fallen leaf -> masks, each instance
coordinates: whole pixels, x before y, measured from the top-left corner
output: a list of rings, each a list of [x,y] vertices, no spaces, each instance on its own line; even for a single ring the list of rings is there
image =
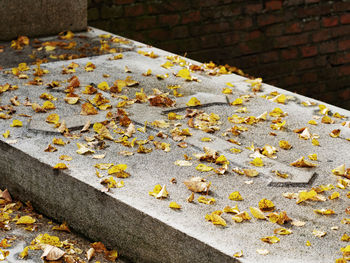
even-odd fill
[[[261,210],[255,207],[249,207],[251,214],[256,218],[262,220],[266,220],[266,216],[263,214]]]
[[[180,205],[177,203],[173,201],[174,202],[170,202],[169,207],[173,209],[181,209],[181,205]]]
[[[312,232],[314,236],[318,237],[322,237],[326,235],[328,233],[318,230],[314,229],[316,230],[312,230],[314,231]]]
[[[281,240],[277,237],[275,236],[269,236],[261,238],[262,241],[270,244],[277,243]]]
[[[204,196],[200,196],[200,198],[199,196],[197,200],[199,203],[203,203],[208,205],[211,204],[213,204],[217,201],[213,198],[207,198]]]
[[[201,103],[196,97],[192,97],[188,102],[186,105],[190,107],[197,106],[201,105]]]
[[[27,225],[32,224],[36,222],[36,219],[35,219],[30,216],[22,216],[17,220],[16,224],[18,225],[22,224],[23,225]]]
[[[316,164],[315,164],[306,160],[304,156],[302,156],[302,157],[295,161],[290,164],[292,166],[298,167],[309,168],[315,167],[318,165]]]
[[[193,192],[208,192],[211,184],[211,182],[206,181],[206,179],[199,177],[194,177],[189,180],[184,181],[184,183],[187,187],[187,188]]]
[[[42,256],[41,254],[41,259],[46,260],[57,260],[63,257],[64,254],[65,256],[65,252],[62,250],[54,246],[46,244],[45,244],[40,247],[44,250]]]
[[[95,253],[95,249],[94,248],[90,248],[86,253],[87,260],[89,261],[94,257]]]
[[[243,198],[239,192],[238,191],[234,191],[236,192],[232,192],[229,196],[229,199],[235,201],[242,201],[243,199]]]
[[[261,211],[265,211],[265,212],[269,211],[273,211],[275,208],[275,207],[274,203],[270,200],[264,198],[260,200],[258,206],[259,204],[259,208]]]

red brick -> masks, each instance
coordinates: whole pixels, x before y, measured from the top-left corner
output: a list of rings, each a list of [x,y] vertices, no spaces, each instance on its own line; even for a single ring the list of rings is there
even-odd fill
[[[182,23],[185,24],[196,22],[199,22],[201,20],[201,16],[200,11],[196,10],[198,11],[192,11],[188,13],[184,14],[183,15],[182,19]]]
[[[286,28],[285,32],[288,33],[298,33],[302,31],[301,27],[299,22],[295,22],[291,24]]]
[[[350,100],[350,88],[346,88],[346,89],[340,92],[339,94],[339,98],[343,100]]]
[[[350,10],[350,3],[348,2],[336,1],[333,5],[334,10],[337,11],[342,11],[342,12]]]
[[[230,46],[235,44],[239,42],[240,40],[240,34],[239,34],[236,32],[230,32],[222,34],[222,39],[223,43],[226,47],[228,45]]]
[[[315,82],[317,81],[318,77],[317,78],[317,73],[315,72],[308,72],[304,74],[301,77],[302,82],[306,83]]]
[[[345,50],[350,50],[350,39],[346,40],[339,41],[338,46],[338,50],[342,51]]]
[[[169,26],[173,26],[179,23],[180,18],[178,14],[169,14],[167,15],[163,15],[159,16],[158,20],[160,24],[160,26],[164,25]]]
[[[283,36],[276,38],[274,42],[274,46],[275,48],[279,48],[291,46],[295,46],[308,43],[309,39],[309,35],[308,33],[304,33],[294,36]]]
[[[338,65],[350,63],[350,53],[345,53],[347,54],[334,54],[334,55],[330,57],[330,63],[333,65]]]
[[[169,36],[169,34],[168,30],[162,29],[154,29],[148,32],[148,38],[151,40],[167,40]]]
[[[287,48],[289,49],[285,49],[281,51],[281,55],[283,59],[287,60],[296,58],[297,56],[298,58],[298,49],[296,48]]]
[[[346,65],[339,67],[338,72],[338,76],[350,76],[350,65]]]
[[[188,10],[191,6],[190,1],[177,0],[174,0],[170,1],[162,1],[163,3],[162,2],[163,7],[163,13],[167,13],[168,12],[164,12],[164,10],[167,11],[173,12],[175,11],[179,11]],[[153,4],[154,3],[150,4],[153,5]]]
[[[273,0],[275,1],[270,1],[266,2],[265,6],[267,10],[278,10],[282,8],[282,1],[280,0]]]
[[[251,32],[247,32],[244,38],[245,41],[249,40],[253,40],[258,38],[262,35],[261,31],[257,30]]]
[[[322,20],[322,25],[325,27],[333,27],[337,25],[338,25],[338,17],[336,16],[332,16],[334,17],[324,17]]]
[[[246,5],[244,10],[245,14],[250,14],[248,15],[259,13],[262,11],[263,7],[261,3],[257,3],[255,4],[248,4]]]
[[[315,30],[319,29],[320,25],[320,22],[317,20],[312,20],[314,21],[305,22],[303,26],[303,30],[306,31]]]
[[[333,39],[334,38],[344,36],[348,36],[350,31],[350,25],[344,25],[340,26],[332,28],[330,32]]]
[[[290,86],[295,85],[301,82],[300,81],[300,80],[298,76],[294,75],[292,75],[284,77],[282,81],[283,85],[287,87]]]
[[[268,37],[274,36],[278,36],[283,35],[284,30],[285,28],[284,24],[273,24],[275,25],[271,25],[266,28],[265,32],[266,36],[270,36]]]
[[[114,0],[115,4],[130,4],[136,2],[135,0]]]
[[[249,28],[253,25],[251,17],[245,17],[245,18],[238,20],[237,20],[233,23],[233,27],[238,30],[240,29],[244,29]]]
[[[323,29],[323,30],[315,32],[314,34],[313,32],[312,38],[313,42],[318,42],[327,40],[331,38],[331,31],[328,29]]]
[[[170,33],[171,35],[171,39],[174,39],[185,38],[189,36],[189,31],[187,27],[188,26],[179,26],[172,28],[172,29]]]
[[[284,17],[281,15],[270,14],[268,15],[263,14],[263,15],[258,16],[258,20],[257,21],[259,26],[264,26],[281,22],[284,20]]]
[[[319,48],[321,54],[332,53],[337,51],[337,41],[335,40],[331,41],[329,41],[320,43]]]
[[[148,16],[146,17],[140,17],[135,19],[135,30],[140,30],[152,28],[157,24],[157,20],[156,16]]]
[[[317,55],[317,47],[315,46],[303,46],[305,47],[301,47],[301,52],[303,57],[311,57]]]
[[[341,16],[340,19],[341,24],[350,24],[350,14],[345,14]]]
[[[125,12],[125,16],[132,16],[134,17],[142,15],[145,13],[145,9],[143,4],[136,4],[134,5],[126,5],[124,8]]]
[[[304,4],[304,0],[291,0],[287,1],[283,1],[283,5],[286,6],[297,6],[303,4]]]
[[[200,39],[201,46],[202,48],[206,48],[217,47],[219,44],[221,40],[215,35],[209,35],[205,36],[201,36]]]
[[[247,54],[254,53],[255,51],[255,50],[251,48],[247,45],[243,43],[239,44],[239,49],[242,55],[243,54]]]
[[[316,3],[320,2],[320,0],[305,0],[306,5],[307,4]]]
[[[261,59],[263,63],[267,63],[274,62],[279,60],[279,55],[277,51],[272,51],[265,53],[261,54]]]

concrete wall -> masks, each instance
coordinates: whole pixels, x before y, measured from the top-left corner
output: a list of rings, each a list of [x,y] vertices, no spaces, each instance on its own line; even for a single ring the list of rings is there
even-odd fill
[[[255,76],[262,76],[265,82],[350,109],[350,0],[327,1],[319,0],[198,0],[89,0],[88,7],[88,24],[93,26],[157,46],[164,49],[181,54],[187,53],[189,57],[203,61],[208,61],[212,60],[217,63],[234,65]]]
[[[53,35],[66,30],[79,31],[87,29],[87,0],[27,0],[0,0],[0,40],[10,40],[15,38],[20,35],[33,36]]]

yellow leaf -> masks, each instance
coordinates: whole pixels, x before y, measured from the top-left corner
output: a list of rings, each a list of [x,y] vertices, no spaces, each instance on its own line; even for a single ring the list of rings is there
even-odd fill
[[[264,164],[261,158],[260,157],[256,157],[255,159],[254,157],[254,160],[250,162],[251,164],[255,166],[260,167],[264,166]]]
[[[322,208],[323,209],[318,209],[314,210],[315,213],[323,215],[330,215],[335,214],[334,210],[330,209],[326,209]]]
[[[107,91],[111,89],[110,88],[107,82],[105,81],[102,82],[97,85],[97,88],[103,91]]]
[[[263,211],[272,211],[276,208],[275,207],[274,203],[270,200],[264,198],[260,200],[258,206],[259,204],[259,209]]]
[[[77,153],[82,155],[87,154],[95,153],[95,151],[88,148],[87,145],[79,143],[77,143],[78,150],[76,151]]]
[[[106,251],[105,254],[105,258],[110,261],[112,262],[116,262],[114,261],[116,260],[118,256],[118,252],[115,250],[109,250],[111,251]]]
[[[218,210],[220,211],[215,211],[210,214],[207,214],[205,217],[206,220],[210,221],[215,225],[220,225],[225,226],[227,225],[225,220],[221,217],[222,211]]]
[[[7,130],[2,134],[4,138],[8,138],[10,136],[10,132],[11,131]]]
[[[209,204],[213,204],[217,201],[213,198],[206,198],[205,196],[202,196],[198,197],[197,201],[200,203]]]
[[[341,241],[344,241],[349,242],[350,240],[350,236],[345,233],[341,238]]]
[[[196,97],[192,97],[188,102],[186,105],[191,107],[193,106],[197,106],[201,105],[201,103]]]
[[[56,109],[55,105],[50,101],[45,101],[42,107],[43,109],[48,110],[52,109]]]
[[[236,214],[240,213],[240,211],[238,207],[238,205],[237,205],[233,207],[228,206],[224,207],[223,212],[226,213],[231,213]]]
[[[46,118],[46,122],[54,124],[58,124],[59,122],[59,115],[57,114],[51,114]]]
[[[204,142],[211,142],[212,140],[212,139],[208,137],[205,137],[201,138],[201,141]]]
[[[181,209],[181,205],[180,205],[177,203],[173,201],[174,202],[170,202],[169,207],[173,209]]]
[[[336,199],[340,197],[340,193],[338,192],[334,192],[328,197],[331,201],[332,200]]]
[[[310,200],[316,197],[317,196],[317,192],[315,190],[311,190],[309,191],[303,191],[299,192],[298,201],[297,199],[297,204],[298,204],[307,200]]]
[[[52,143],[57,145],[61,145],[61,146],[65,145],[65,142],[60,138],[53,138]]]
[[[118,164],[116,165],[115,165],[108,169],[108,174],[111,174],[109,175],[116,173],[120,173],[118,172],[125,171],[127,169],[127,165],[125,164]]]
[[[63,222],[61,225],[57,226],[53,226],[52,229],[53,230],[68,232],[71,232],[66,222]]]
[[[329,134],[332,138],[336,138],[340,136],[341,129],[340,131],[340,129],[336,129],[334,130]]]
[[[266,220],[266,216],[263,214],[261,210],[255,207],[250,207],[250,211],[253,216],[258,219],[262,220]]]
[[[308,240],[307,240],[305,245],[309,247],[310,245],[311,247],[311,242]]]
[[[241,252],[237,252],[233,254],[234,257],[239,258],[243,256],[243,250],[239,251]]]
[[[319,146],[320,145],[318,140],[314,138],[312,140],[312,144],[315,146]]]
[[[26,225],[32,224],[36,222],[36,219],[35,219],[30,216],[23,216],[19,218],[16,223],[17,225],[21,224]]]
[[[241,212],[232,217],[232,218],[235,222],[240,223],[244,221],[245,220],[250,220],[251,218],[251,216],[247,213],[249,212],[244,211],[242,212]]]
[[[243,99],[242,98],[238,98],[234,100],[234,101],[230,104],[235,106],[236,105],[242,105],[243,103]]]
[[[230,148],[230,152],[235,153],[239,153],[243,150],[236,148]]]
[[[53,165],[53,169],[59,169],[60,170],[67,169],[69,168],[65,165],[67,164],[61,163],[57,163],[54,167]]]
[[[243,198],[239,192],[238,191],[234,191],[236,192],[232,192],[229,196],[229,199],[235,201],[242,201],[243,199]]]
[[[9,126],[14,127],[22,127],[23,126],[22,121],[18,120],[14,119],[16,120],[13,120],[12,124]]]
[[[292,230],[284,228],[276,228],[278,229],[274,229],[274,234],[285,235],[287,235],[292,234]]]
[[[231,89],[227,87],[225,87],[222,91],[223,94],[232,94],[232,89]]]
[[[19,255],[20,258],[23,259],[27,257],[28,255],[29,246],[26,246],[23,250]]]
[[[244,174],[249,177],[255,177],[259,175],[259,172],[254,169],[243,169]]]
[[[169,61],[166,61],[165,63],[160,66],[167,69],[169,69],[175,65]]]
[[[311,160],[316,161],[317,159],[317,154],[311,154],[307,156],[309,157],[308,158]]]
[[[292,147],[288,141],[282,140],[280,141],[279,142],[279,147],[283,149],[288,150],[292,148]]]
[[[343,164],[333,169],[332,172],[334,175],[343,176],[346,174],[345,164]]]
[[[159,184],[154,187],[153,191],[151,191],[150,190],[149,195],[151,195],[157,198],[158,199],[162,198],[166,198],[168,196],[168,192],[167,192],[165,184],[163,187]]]
[[[102,170],[107,170],[115,164],[112,163],[98,163],[93,166],[96,168]]]
[[[303,156],[289,165],[291,165],[292,166],[299,167],[308,168],[315,167],[318,165],[313,163],[312,163],[306,160],[304,156]]]
[[[262,241],[270,244],[277,243],[281,240],[277,237],[275,236],[269,236],[261,238]]]
[[[184,68],[182,69],[178,72],[176,76],[179,77],[180,77],[186,80],[190,81],[192,80],[192,76],[190,75],[190,71],[188,69]]]
[[[196,168],[196,170],[203,172],[206,172],[211,171],[215,168],[206,165],[204,164],[198,164]]]
[[[315,120],[311,120],[307,122],[309,123],[307,124],[316,125],[317,125],[317,122]]]
[[[72,159],[73,158],[67,155],[61,155],[59,158],[60,160],[71,161]]]

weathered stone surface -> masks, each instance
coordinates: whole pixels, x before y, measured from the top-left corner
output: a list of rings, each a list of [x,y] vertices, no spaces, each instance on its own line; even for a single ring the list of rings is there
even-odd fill
[[[0,40],[9,40],[21,35],[32,36],[30,37],[56,34],[64,30],[81,31],[87,29],[87,1],[85,0],[66,1],[48,0],[36,0],[32,1],[14,0],[3,0],[0,4]]]
[[[61,81],[61,86],[54,92],[42,86],[24,85],[29,81],[16,78],[9,74],[1,74],[0,83],[18,84],[19,89],[1,93],[1,106],[9,104],[12,97],[17,96],[21,104],[27,96],[31,102],[44,103],[39,97],[43,92],[49,92],[58,98],[55,102],[56,110],[45,113],[34,113],[31,107],[22,105],[14,107],[16,111],[10,120],[0,120],[0,135],[9,129],[11,136],[7,139],[1,138],[0,149],[0,186],[9,188],[12,193],[25,200],[29,199],[39,211],[59,220],[66,220],[73,229],[118,248],[121,254],[137,262],[234,262],[239,260],[232,257],[233,253],[243,250],[243,262],[330,262],[341,256],[339,249],[347,244],[339,239],[349,229],[339,221],[348,216],[344,211],[348,205],[347,188],[327,191],[322,195],[326,197],[335,191],[340,191],[340,199],[321,202],[310,201],[297,205],[294,199],[290,200],[283,197],[282,193],[309,190],[313,187],[329,184],[337,185],[337,178],[330,170],[344,163],[349,166],[348,154],[349,150],[349,128],[340,124],[347,119],[334,118],[335,124],[322,124],[318,106],[303,107],[301,102],[308,100],[320,102],[264,84],[261,92],[253,93],[245,78],[232,74],[216,76],[192,72],[201,82],[189,82],[174,76],[183,67],[176,65],[169,70],[162,67],[170,53],[135,42],[137,49],[124,52],[123,59],[111,61],[108,55],[74,60],[80,65],[74,74],[79,78],[81,85],[75,92],[81,96],[81,102],[75,105],[69,105],[64,102],[66,82],[72,75],[62,75],[60,70],[68,65],[68,61],[43,64],[42,69],[48,69],[50,73],[42,77],[44,82]],[[79,135],[79,130],[88,118],[79,116],[82,103],[96,96],[81,94],[84,87],[91,83],[97,84],[106,80],[111,87],[116,79],[124,79],[129,76],[139,82],[138,86],[124,88],[121,94],[133,99],[142,87],[146,95],[152,95],[154,89],[170,93],[169,97],[177,102],[172,108],[153,107],[147,103],[135,103],[125,108],[136,128],[142,128],[147,120],[147,128],[145,133],[138,131],[132,136],[138,140],[147,140],[151,134],[158,141],[170,144],[170,153],[156,148],[149,141],[145,147],[154,149],[150,154],[137,153],[137,146],[130,148],[105,139],[106,149],[95,149],[97,154],[107,154],[102,160],[76,154],[76,143],[86,143],[83,137],[96,135],[92,129],[79,138],[71,139],[61,136],[45,119],[51,113],[56,112],[65,121],[74,134]],[[274,244],[268,244],[261,241],[262,237],[274,235],[274,230],[281,225],[253,218],[249,222],[235,223],[226,212],[222,216],[227,222],[227,227],[215,226],[205,220],[205,215],[228,206],[237,205],[241,211],[249,211],[249,207],[258,207],[258,203],[263,197],[273,201],[278,212],[285,211],[290,218],[307,222],[304,227],[296,227],[288,223],[282,226],[293,230],[292,235],[280,236],[281,242]],[[167,115],[170,111],[185,116],[188,101],[193,97],[199,98],[201,105],[193,108],[220,116],[220,130],[209,134],[188,126],[188,118],[169,121]],[[124,179],[125,187],[112,189],[107,193],[96,175],[94,164],[101,163],[128,164],[127,172],[132,176]],[[204,146],[217,150],[230,161],[228,172],[224,175],[200,172],[194,168],[201,163],[191,155],[203,152]],[[216,204],[206,205],[196,201],[200,194],[195,194],[195,203],[187,203],[186,199],[191,193],[182,182],[194,176],[201,176],[212,182],[208,196],[216,199]],[[227,118],[235,114],[246,117],[269,113],[277,106],[287,113],[285,129],[273,130],[270,126],[276,118],[267,114],[267,121],[260,121],[252,125],[230,123]],[[267,144],[277,147],[276,159],[263,157],[264,167],[255,167],[250,164],[252,151],[248,149],[253,144],[258,149]],[[171,137],[161,139],[156,136],[159,131],[169,134],[174,127],[187,128],[193,134],[185,139],[189,146],[182,150]],[[289,165],[297,159],[314,153],[318,154],[317,168],[297,168]],[[312,134],[319,134],[320,146],[313,146],[310,140],[301,139],[293,130],[308,126]],[[148,194],[156,184],[166,185],[170,196],[166,199],[158,200]],[[274,91],[294,97],[283,104],[261,97]],[[255,169],[261,173],[255,178],[238,175],[231,171],[234,167]],[[55,136],[69,142],[64,146],[56,146],[57,151],[50,153],[43,151]],[[233,106],[228,103],[247,94],[250,99],[242,103],[247,109],[247,113],[238,113],[239,106]],[[116,114],[116,105],[123,99],[104,91],[98,91],[109,100],[113,107],[110,111]],[[184,153],[193,158],[191,167],[181,167],[174,165],[175,160],[184,160]],[[249,128],[236,137],[225,131],[236,125]],[[99,110],[97,115],[88,116],[92,123],[106,120],[106,111]],[[315,214],[313,209],[332,208],[337,214],[328,216]],[[331,115],[336,112],[349,118],[349,111],[325,104],[330,109]],[[167,120],[170,124],[170,128],[161,128],[151,125],[154,120]],[[228,199],[229,194],[238,190],[245,200],[237,202]],[[179,91],[184,97],[174,97],[167,85],[180,85]],[[160,56],[154,59],[138,54],[136,50],[151,51]],[[288,140],[293,147],[290,151],[278,147],[280,140]],[[69,170],[56,171],[52,167],[59,162],[68,164]],[[182,204],[182,209],[176,212],[168,207],[171,200]],[[233,94],[221,94],[228,81],[233,84]],[[279,178],[273,174],[273,170],[290,173],[290,177],[286,179]],[[314,229],[326,231],[327,235],[322,239],[311,234]],[[87,72],[83,69],[87,62],[92,62],[97,66],[93,72]],[[14,118],[23,121],[23,127],[9,127]],[[328,134],[338,128],[342,130],[339,138],[333,138]],[[257,254],[256,249],[268,249],[271,253],[265,256]],[[72,161],[60,161],[59,156],[65,154],[73,157]],[[170,77],[159,81],[155,75],[168,73]],[[123,156],[118,153],[125,150],[133,152],[133,156]],[[110,129],[112,135],[116,140],[123,136]],[[229,151],[233,147],[238,148],[243,152],[236,154]],[[241,145],[228,142],[228,137],[237,140]],[[202,142],[203,136],[212,138],[212,142]],[[319,125],[311,125],[307,122],[314,118]],[[151,76],[142,76],[149,69],[153,70]],[[100,170],[104,178],[108,177],[106,171]],[[176,185],[169,182],[173,177],[177,180]],[[212,163],[204,163],[215,168],[220,167]],[[304,245],[308,239],[311,243],[310,247]],[[32,115],[30,119],[19,114]],[[126,73],[125,66],[132,72]],[[336,225],[339,230],[331,230]],[[198,63],[185,59],[190,63]]]

